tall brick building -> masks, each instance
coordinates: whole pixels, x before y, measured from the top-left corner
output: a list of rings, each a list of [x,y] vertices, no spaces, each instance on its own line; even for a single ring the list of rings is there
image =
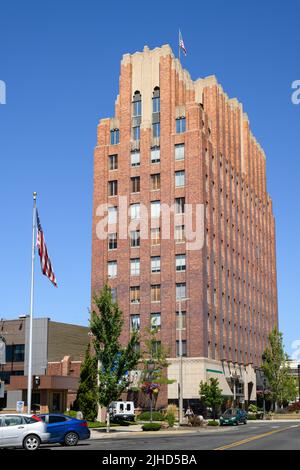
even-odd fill
[[[252,133],[241,103],[228,97],[214,76],[194,81],[174,56],[170,47],[166,45],[160,48],[124,55],[121,63],[120,90],[116,101],[114,117],[100,120],[94,158],[93,240],[92,255],[92,292],[98,291],[107,280],[124,314],[125,324],[123,339],[128,339],[131,328],[139,328],[141,333],[154,322],[160,326],[159,340],[168,347],[170,359],[169,376],[174,381],[165,392],[164,402],[178,399],[178,313],[180,296],[183,315],[183,397],[191,402],[198,398],[199,381],[218,376],[224,395],[232,396],[234,390],[241,401],[255,400],[256,394],[255,368],[259,366],[269,332],[277,323],[277,296],[275,242],[275,226],[271,199],[266,190],[266,156]],[[204,240],[203,245],[189,248],[186,235],[186,205],[204,208],[203,226],[198,225],[198,236]],[[162,205],[174,208],[171,218],[171,237],[163,236],[161,228],[164,218],[161,211]],[[108,239],[101,238],[102,204],[109,204]],[[145,234],[142,227],[146,207],[151,220]],[[129,236],[119,235],[126,223],[130,223]],[[121,201],[126,196],[129,209],[127,214]]]

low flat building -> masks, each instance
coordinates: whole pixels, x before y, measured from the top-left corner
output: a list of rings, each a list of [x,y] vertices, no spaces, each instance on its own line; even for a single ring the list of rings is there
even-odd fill
[[[34,318],[33,323],[33,341],[32,374],[33,386],[32,403],[34,409],[46,412],[62,412],[69,408],[76,397],[81,365],[89,339],[88,335],[89,327],[51,321],[49,318]],[[25,316],[14,320],[0,320],[0,337],[5,346],[5,360],[0,360],[0,379],[2,383],[0,398],[0,410],[15,410],[17,401],[24,401],[26,407],[27,399],[28,350],[29,324],[29,317]]]

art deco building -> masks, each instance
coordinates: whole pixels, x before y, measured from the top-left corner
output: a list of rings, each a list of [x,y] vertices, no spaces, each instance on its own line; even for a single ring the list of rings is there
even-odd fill
[[[131,328],[144,329],[154,323],[160,327],[159,341],[169,349],[170,364],[167,375],[175,382],[168,386],[162,400],[176,400],[178,396],[179,309],[181,304],[183,319],[182,327],[184,399],[192,401],[198,399],[199,381],[218,376],[224,395],[231,396],[234,390],[241,401],[255,400],[256,390],[255,368],[259,366],[269,332],[277,323],[277,304],[275,226],[271,200],[266,188],[266,156],[251,131],[248,118],[237,99],[229,99],[214,75],[193,81],[167,44],[160,48],[124,55],[121,64],[120,87],[113,117],[100,120],[94,158],[93,242],[92,249],[92,292],[98,291],[107,280],[124,314],[125,324],[123,340],[128,339]],[[196,237],[199,243],[191,244],[187,228],[187,207],[193,207],[193,228],[202,214],[202,225],[197,225]],[[102,204],[109,204],[108,239],[101,239]],[[165,218],[162,207],[172,207],[170,236],[165,236],[162,229]],[[148,214],[148,228],[144,223]],[[129,207],[127,215],[126,200]]]

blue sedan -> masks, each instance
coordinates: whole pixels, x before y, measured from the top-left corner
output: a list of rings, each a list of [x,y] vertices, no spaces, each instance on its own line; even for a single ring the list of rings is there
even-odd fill
[[[90,438],[90,431],[87,425],[87,421],[73,418],[72,417],[60,414],[40,414],[41,419],[46,423],[47,427],[47,433],[50,433],[49,443],[59,443],[66,446],[76,446],[79,440],[85,440]]]

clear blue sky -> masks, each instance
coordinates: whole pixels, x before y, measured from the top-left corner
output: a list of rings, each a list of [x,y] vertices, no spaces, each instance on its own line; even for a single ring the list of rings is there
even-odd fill
[[[0,148],[1,164],[0,179],[2,228],[0,233],[1,275],[0,317],[13,318],[29,309],[32,191],[36,190],[39,196],[38,205],[48,247],[59,285],[56,290],[41,273],[37,264],[36,287],[36,314],[59,320],[88,325],[90,293],[92,190],[92,164],[98,118],[113,115],[114,103],[118,88],[119,64],[123,53],[141,51],[145,44],[152,48],[168,42],[177,54],[177,30],[181,29],[189,55],[182,61],[194,79],[215,73],[229,95],[238,97],[243,103],[255,135],[267,153],[268,189],[273,199],[277,225],[277,250],[280,328],[284,332],[286,348],[290,351],[291,342],[300,338],[300,320],[298,294],[300,274],[298,202],[300,162],[299,143],[300,106],[291,104],[291,82],[300,78],[299,61],[299,28],[300,4],[298,0],[276,1],[241,0],[180,1],[116,1],[112,2],[73,0],[57,1],[11,0],[0,3],[0,78],[7,84],[7,105],[0,105]]]

